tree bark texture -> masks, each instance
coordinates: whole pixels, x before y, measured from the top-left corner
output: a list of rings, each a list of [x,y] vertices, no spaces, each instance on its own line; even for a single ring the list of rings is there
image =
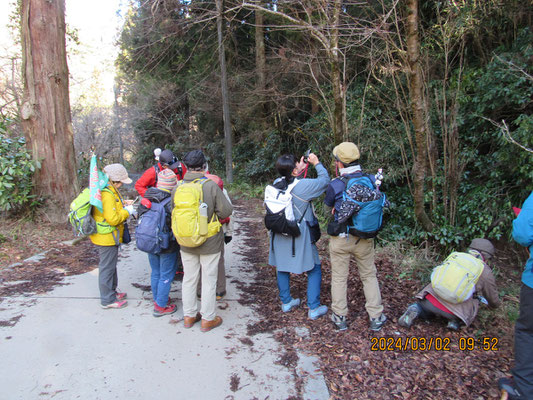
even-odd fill
[[[219,56],[221,72],[221,86],[223,110],[224,132],[225,137],[226,167],[226,179],[228,183],[233,183],[233,178],[232,146],[232,136],[229,103],[229,98],[227,82],[227,75],[225,55],[225,49],[223,39],[223,22],[224,18],[223,11],[223,0],[216,0],[217,12],[217,26],[218,40]]]
[[[415,131],[416,153],[414,165],[414,209],[416,218],[425,230],[429,232],[433,230],[433,224],[425,210],[424,195],[424,183],[426,175],[427,157],[427,134],[425,116],[425,101],[423,91],[423,82],[420,64],[420,42],[418,30],[418,0],[407,0],[407,11],[408,15],[406,24],[409,80],[409,89],[411,105],[412,121]]]
[[[69,97],[69,82],[65,42],[65,0],[22,0],[21,17],[24,92],[20,113],[22,120],[22,127],[34,159],[41,163],[41,167],[35,174],[34,179],[37,195],[45,197],[48,202],[49,215],[54,219],[61,217],[64,221],[65,212],[78,190]]]
[[[329,52],[329,55],[331,67],[331,77],[334,102],[334,125],[333,129],[334,133],[334,144],[336,145],[347,139],[347,132],[345,131],[346,111],[343,84],[341,78],[341,73],[339,51],[339,28],[341,0],[335,0],[331,34],[331,48]]]
[[[264,127],[266,128],[266,117],[268,112],[266,98],[265,99],[266,89],[266,57],[265,50],[264,27],[264,12],[260,10],[255,10],[255,38],[256,62],[257,84],[257,91],[259,94],[259,100],[262,122]]]

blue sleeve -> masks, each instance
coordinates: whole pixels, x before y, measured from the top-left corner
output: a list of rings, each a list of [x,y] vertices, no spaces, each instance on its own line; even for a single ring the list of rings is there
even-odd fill
[[[521,245],[527,247],[533,246],[533,191],[523,204],[522,209],[517,218],[513,222],[513,226],[512,235],[515,241]]]
[[[305,179],[301,180],[293,190],[293,194],[303,200],[307,201],[312,200],[318,197],[323,194],[327,187],[329,182],[329,176],[327,171],[325,167],[320,163],[315,166],[318,176],[314,179]]]
[[[336,194],[332,183],[330,183],[327,188],[326,190],[326,194],[324,200],[325,205],[329,207],[333,208],[335,204],[335,200]]]

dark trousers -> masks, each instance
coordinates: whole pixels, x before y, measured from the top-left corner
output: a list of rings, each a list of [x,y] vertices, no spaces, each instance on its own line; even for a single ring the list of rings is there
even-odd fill
[[[422,313],[418,316],[423,319],[430,319],[436,316],[439,316],[449,320],[461,321],[454,314],[446,312],[440,309],[435,306],[428,300],[425,298],[419,301],[418,303],[422,309]]]
[[[520,295],[519,317],[515,325],[515,367],[512,372],[515,383],[524,399],[533,399],[533,289],[522,283]]]
[[[117,268],[118,254],[119,246],[97,246],[99,253],[99,286],[101,302],[102,305],[108,305],[116,301],[116,290],[118,282]]]

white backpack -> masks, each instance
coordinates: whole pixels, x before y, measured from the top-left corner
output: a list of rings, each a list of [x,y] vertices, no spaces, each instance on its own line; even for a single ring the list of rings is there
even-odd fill
[[[299,180],[295,179],[292,183],[288,185],[287,189],[283,190],[278,189],[272,185],[267,185],[265,189],[264,204],[267,210],[267,214],[269,212],[276,214],[283,210],[284,210],[285,214],[285,218],[289,221],[295,221],[294,213],[292,205],[292,197],[291,190],[295,187]]]

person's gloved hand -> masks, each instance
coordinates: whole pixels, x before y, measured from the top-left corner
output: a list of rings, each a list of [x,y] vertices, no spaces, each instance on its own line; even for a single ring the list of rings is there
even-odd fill
[[[231,242],[232,238],[232,236],[228,236],[226,235],[225,234],[224,239],[225,244],[227,244]]]
[[[126,209],[130,215],[131,216],[136,217],[137,213],[136,210],[135,210],[133,205],[129,205],[123,208]]]

